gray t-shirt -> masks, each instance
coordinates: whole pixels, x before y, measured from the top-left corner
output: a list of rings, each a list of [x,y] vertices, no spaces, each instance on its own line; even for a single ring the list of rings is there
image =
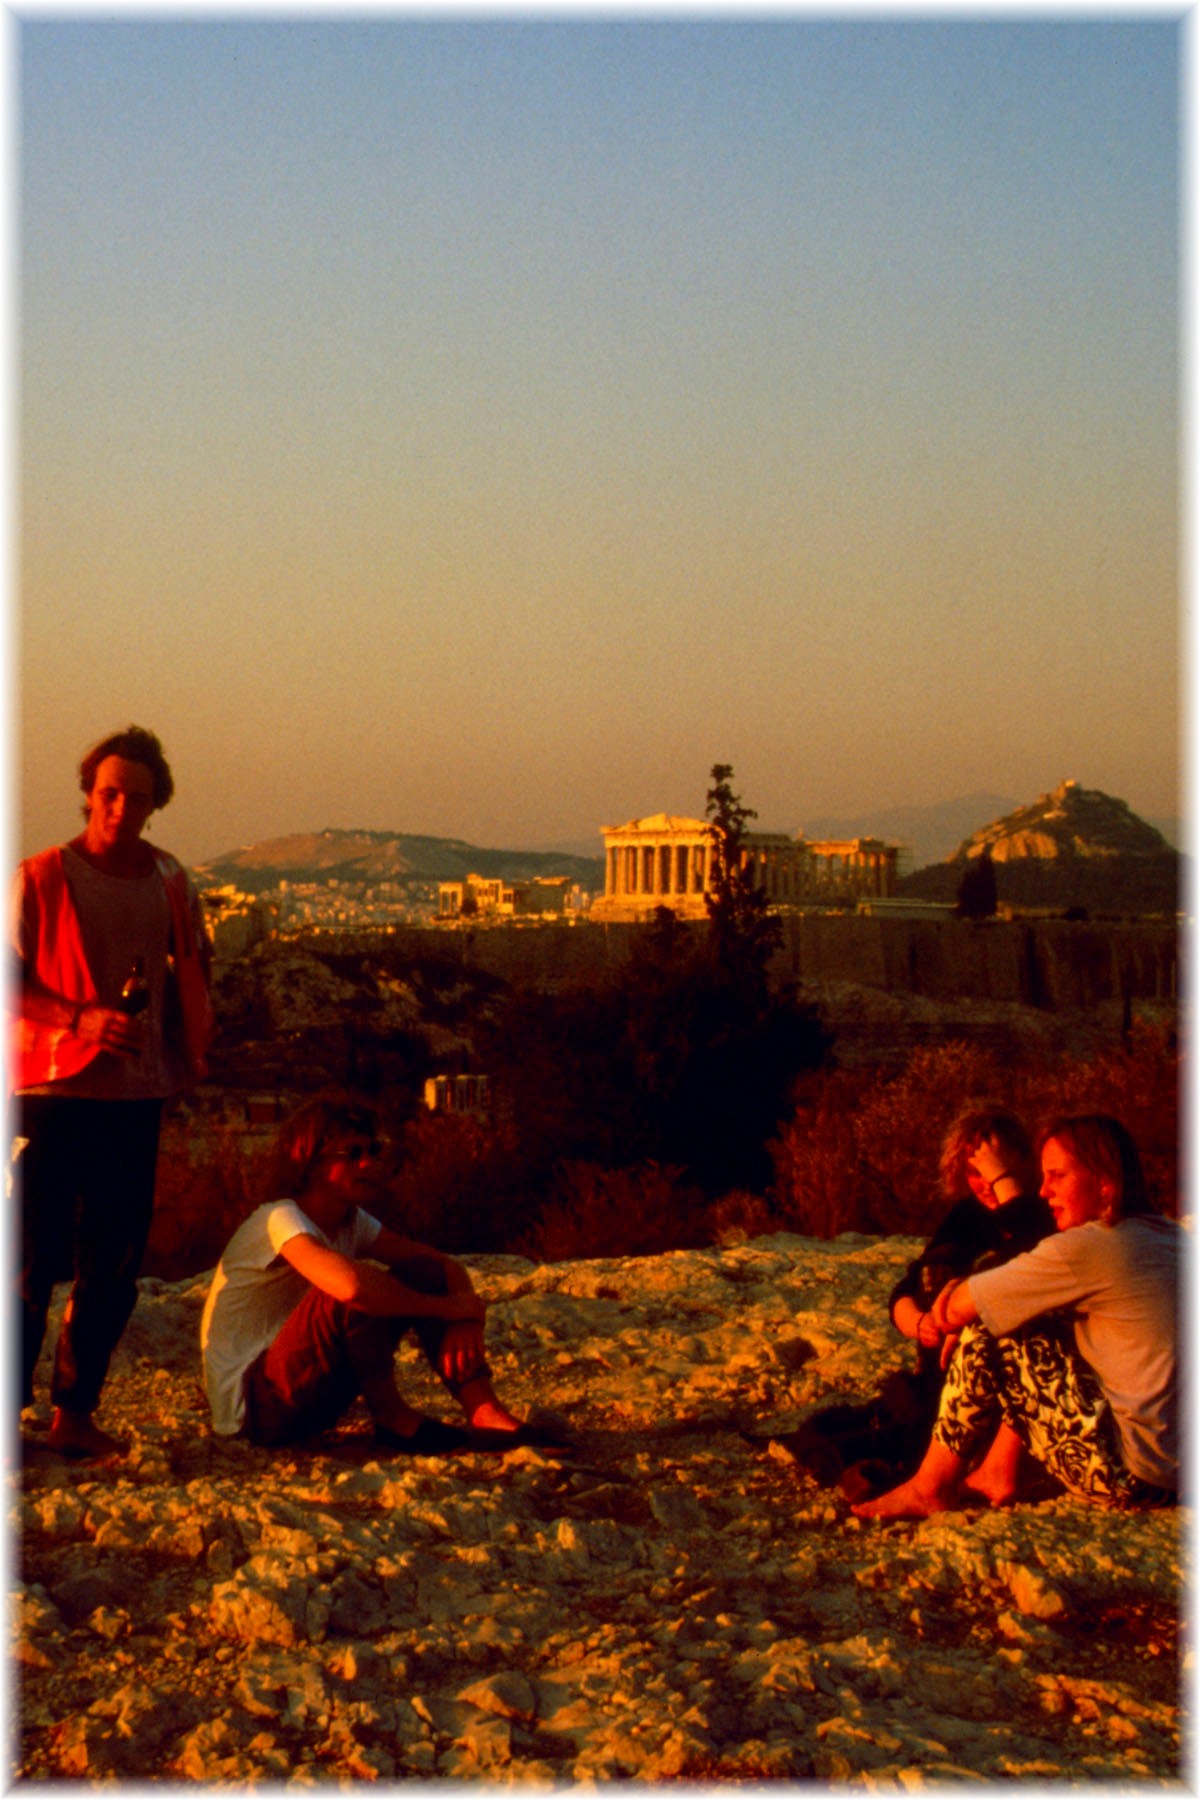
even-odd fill
[[[102,1051],[75,1074],[25,1091],[66,1097],[112,1100],[158,1099],[175,1094],[189,1082],[187,1066],[165,1033],[165,1003],[171,935],[169,905],[163,880],[156,868],[136,878],[117,877],[96,869],[68,845],[63,847],[63,869],[98,998],[107,1006],[116,1005],[135,954],[143,957],[151,1004],[143,1015],[144,1044],[140,1055],[128,1056]],[[20,937],[24,889],[19,875],[14,898],[18,952],[27,954]]]
[[[1095,1372],[1111,1405],[1126,1466],[1136,1475],[1161,1486],[1174,1487],[1179,1479],[1177,1310],[1180,1233],[1175,1220],[1138,1215],[1109,1226],[1093,1221],[1055,1234],[1003,1266],[970,1276],[968,1286],[984,1326],[995,1335],[1005,1335],[1050,1310],[1066,1309],[1072,1314],[1077,1348]]]

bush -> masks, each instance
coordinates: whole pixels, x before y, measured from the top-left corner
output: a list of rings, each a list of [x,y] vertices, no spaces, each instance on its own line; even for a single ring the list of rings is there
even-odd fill
[[[932,1230],[946,1210],[946,1200],[938,1185],[938,1166],[943,1138],[957,1114],[974,1099],[1013,1093],[1013,1076],[1001,1070],[993,1053],[956,1039],[942,1045],[915,1049],[897,1077],[875,1084],[857,1109],[853,1134],[860,1164],[868,1231],[881,1233],[924,1234]],[[1022,1103],[1014,1103],[1019,1116],[1025,1115]]]
[[[402,1233],[451,1254],[509,1251],[515,1235],[528,1223],[536,1204],[528,1196],[510,1134],[470,1115],[438,1114],[422,1111],[403,1129],[398,1166],[390,1184],[384,1222]]]
[[[768,1201],[759,1195],[740,1190],[735,1190],[709,1205],[705,1217],[703,1241],[724,1248],[744,1243],[752,1239],[788,1229]]]
[[[610,986],[518,995],[495,1023],[480,1056],[491,1072],[498,1107],[520,1150],[530,1188],[547,1197],[558,1167],[569,1162],[612,1168],[657,1164],[680,1168],[705,1198],[715,1198],[733,1187],[762,1191],[772,1178],[767,1143],[789,1112],[796,1077],[824,1062],[831,1039],[815,1009],[731,979],[692,937],[665,929],[648,933],[625,971]]]
[[[947,1208],[937,1183],[940,1146],[949,1125],[961,1107],[984,1096],[1009,1105],[1032,1131],[1054,1114],[1104,1111],[1126,1122],[1141,1150],[1152,1200],[1166,1213],[1178,1212],[1180,1052],[1173,1031],[1138,1023],[1123,1043],[1089,1061],[1029,1059],[1002,1066],[991,1052],[957,1041],[913,1051],[900,1071],[836,1071],[805,1084],[796,1113],[770,1144],[775,1179],[769,1199],[786,1229],[824,1239],[845,1231],[926,1236]]]
[[[516,1240],[515,1251],[534,1260],[548,1262],[619,1256],[642,1256],[698,1246],[707,1240],[700,1222],[699,1195],[681,1182],[681,1171],[650,1162],[634,1168],[609,1170],[587,1163],[572,1163],[560,1169],[555,1191],[533,1227]]]
[[[173,1281],[185,1279],[215,1266],[229,1238],[257,1203],[269,1147],[226,1123],[207,1130],[197,1139],[194,1125],[170,1118],[164,1122],[159,1155],[154,1215],[142,1273]]]
[[[514,1251],[540,1259],[650,1254],[783,1230],[825,1239],[846,1231],[927,1236],[946,1209],[937,1185],[940,1146],[949,1122],[964,1104],[983,1095],[1005,1102],[1031,1127],[1059,1112],[1106,1111],[1124,1120],[1140,1146],[1152,1200],[1166,1213],[1178,1212],[1180,1051],[1172,1030],[1138,1022],[1122,1042],[1087,1061],[1027,1059],[1002,1066],[992,1053],[957,1041],[914,1051],[897,1073],[873,1069],[811,1071],[792,1084],[791,1112],[768,1145],[773,1182],[764,1197],[735,1172],[752,1164],[753,1130],[768,1135],[779,1088],[764,1116],[742,1085],[760,1066],[748,1051],[739,1075],[735,1032],[720,1056],[707,1044],[697,1069],[689,1070],[687,1039],[705,1012],[704,988],[681,1013],[672,1012],[665,979],[661,994],[642,997],[660,1023],[652,1030],[643,1017],[615,1042],[605,1033],[631,1002],[616,992],[572,996],[561,1009],[540,996],[523,1003],[524,1028],[509,1046],[515,1071],[512,1112],[495,1123],[461,1115],[398,1112],[386,1120],[401,1150],[384,1222],[453,1254]],[[214,1266],[230,1236],[259,1198],[269,1145],[232,1126],[202,1127],[178,1117],[164,1122],[156,1205],[144,1272],[177,1281]],[[662,1152],[691,1141],[692,1160]],[[722,1135],[736,1135],[735,1151],[720,1158]],[[681,1037],[667,1032],[667,1018],[685,1021]],[[697,1169],[701,1158],[712,1158],[703,1186]]]
[[[866,1180],[855,1132],[855,1116],[864,1094],[878,1079],[877,1075],[837,1070],[806,1087],[795,1115],[769,1146],[776,1175],[770,1198],[787,1231],[826,1239],[847,1231],[869,1230],[869,1212],[866,1201]]]
[[[1068,1062],[1044,1072],[1035,1088],[1029,1084],[1030,1116],[1035,1122],[1057,1114],[1100,1111],[1114,1115],[1127,1125],[1140,1151],[1152,1203],[1169,1216],[1178,1216],[1180,1188],[1180,1098],[1182,1070],[1178,1038],[1171,1027],[1136,1020],[1122,1042],[1086,1063]]]

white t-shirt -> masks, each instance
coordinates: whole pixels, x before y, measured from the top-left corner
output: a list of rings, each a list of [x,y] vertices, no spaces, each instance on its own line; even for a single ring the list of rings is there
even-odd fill
[[[1180,1232],[1175,1221],[1152,1215],[1135,1215],[1110,1227],[1095,1220],[1053,1235],[1001,1267],[970,1276],[969,1289],[984,1326],[995,1335],[1005,1335],[1047,1311],[1064,1308],[1072,1313],[1077,1349],[1094,1370],[1111,1405],[1126,1466],[1143,1479],[1169,1488],[1176,1484],[1179,1460],[1178,1432],[1177,1315]]]
[[[279,1252],[296,1235],[307,1235],[355,1260],[367,1253],[382,1227],[377,1219],[360,1209],[330,1238],[290,1199],[261,1204],[238,1228],[220,1259],[206,1301],[201,1324],[201,1343],[205,1385],[217,1435],[236,1435],[245,1417],[244,1380],[248,1368],[270,1343],[311,1285]]]

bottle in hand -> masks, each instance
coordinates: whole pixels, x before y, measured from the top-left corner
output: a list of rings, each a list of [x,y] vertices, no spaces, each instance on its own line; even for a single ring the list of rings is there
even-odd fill
[[[145,969],[144,957],[138,956],[134,958],[117,1003],[118,1010],[132,1017],[136,1017],[145,1011],[149,1004],[149,987]]]

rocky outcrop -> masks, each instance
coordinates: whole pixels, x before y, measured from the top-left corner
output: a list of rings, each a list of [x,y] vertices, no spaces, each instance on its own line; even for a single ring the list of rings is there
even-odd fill
[[[973,832],[946,861],[917,871],[899,884],[900,893],[915,898],[953,901],[967,867],[986,852],[995,866],[997,895],[1000,902],[1019,907],[1078,909],[1104,917],[1158,914],[1173,916],[1181,904],[1182,860],[1158,830],[1134,814],[1124,801],[1067,780],[1053,791]]]
[[[950,860],[963,862],[981,853],[986,845],[996,863],[1026,859],[1110,858],[1116,856],[1157,856],[1170,848],[1160,832],[1134,814],[1125,802],[1067,779],[1056,790],[976,831],[961,844]]]
[[[576,1448],[418,1461],[376,1453],[360,1416],[311,1447],[272,1453],[210,1437],[197,1380],[196,1333],[206,1282],[147,1282],[114,1366],[101,1418],[133,1441],[123,1463],[69,1469],[36,1446],[7,1478],[22,1550],[13,1603],[21,1727],[14,1748],[19,1777],[238,1783],[417,1779],[562,1786],[620,1779],[811,1779],[895,1790],[960,1779],[1097,1782],[1181,1780],[1177,1627],[1186,1517],[1170,1512],[1121,1517],[1059,1498],[991,1513],[945,1514],[917,1525],[866,1526],[761,1435],[794,1426],[811,1407],[864,1392],[905,1356],[885,1317],[885,1297],[912,1244],[848,1236],[826,1244],[781,1235],[722,1250],[539,1267],[510,1257],[475,1264],[489,1307],[489,1351],[502,1391],[520,1405],[551,1405],[574,1423]],[[418,1403],[444,1412],[447,1401],[408,1346],[401,1351],[403,1384]]]

